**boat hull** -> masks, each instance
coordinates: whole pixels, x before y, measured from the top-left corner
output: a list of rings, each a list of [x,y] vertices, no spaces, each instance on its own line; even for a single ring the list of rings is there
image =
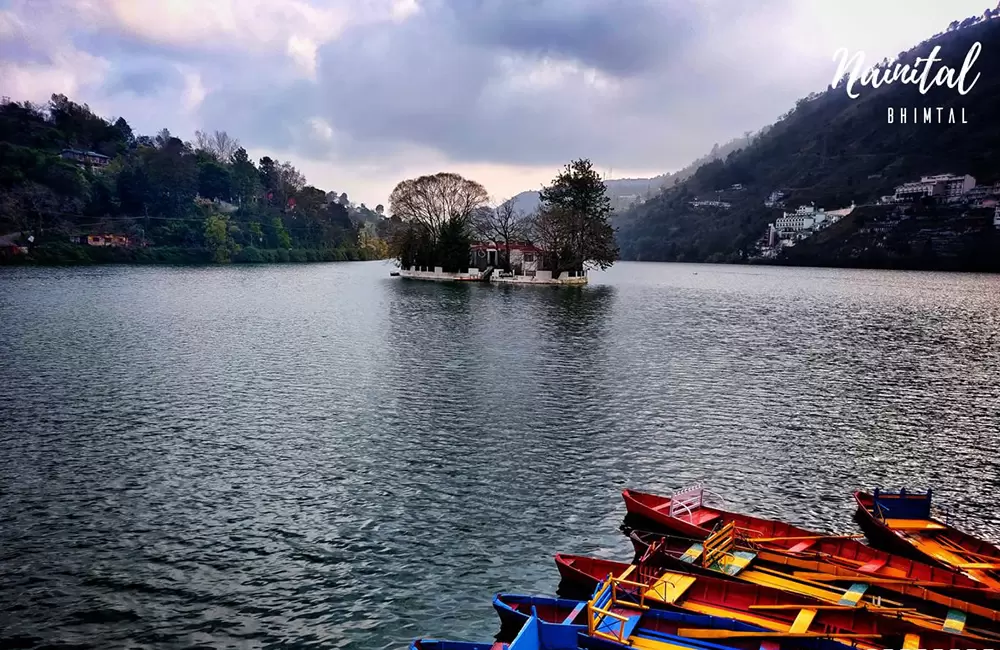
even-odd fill
[[[857,506],[855,518],[873,546],[951,570],[968,577],[993,591],[1000,599],[1000,548],[932,518],[930,514],[930,494],[882,494],[878,496],[857,490],[853,495]],[[893,508],[896,513],[894,517],[884,517]]]
[[[693,629],[726,630],[741,632],[764,632],[763,628],[723,618],[665,610],[648,610],[643,613],[634,631],[635,636],[640,637],[639,643],[659,640],[672,645],[660,646],[666,648],[688,648],[708,650],[759,650],[761,642],[742,639],[720,640],[716,643],[677,638],[681,628]],[[532,614],[531,607],[542,622],[549,624],[571,625],[579,631],[578,643],[581,648],[603,648],[619,650],[636,644],[626,645],[606,639],[587,636],[587,602],[539,596],[525,596],[514,594],[497,594],[494,598],[494,607],[503,620],[509,620],[512,630],[524,625]],[[845,646],[829,640],[819,639],[792,639],[775,646],[783,650],[847,650]],[[572,623],[565,623],[568,616],[573,616]]]
[[[771,540],[755,543],[758,547],[805,561],[814,561],[878,578],[910,581],[935,585],[933,591],[993,608],[1000,608],[1000,594],[982,583],[939,563],[931,564],[914,558],[912,548],[909,553],[894,553],[864,544],[859,540],[841,536],[828,536],[781,522],[706,507],[697,521],[705,521],[705,525],[720,526],[731,523],[746,536]],[[695,539],[706,539],[713,531],[709,528],[666,515],[662,506],[657,510],[654,506],[670,501],[667,497],[626,490],[623,494],[628,512],[641,518],[641,522],[651,524],[655,531]]]
[[[882,639],[865,643],[863,647],[876,648],[902,647],[903,637],[911,633],[919,636],[923,648],[984,648],[977,640],[963,635],[929,631],[898,619],[880,616],[861,608],[849,607],[826,609],[815,600],[762,586],[737,582],[722,578],[674,571],[668,572],[655,566],[643,565],[631,565],[600,560],[589,564],[583,560],[575,562],[574,575],[586,574],[589,566],[605,568],[613,564],[617,565],[616,576],[628,574],[628,579],[651,588],[665,580],[667,585],[685,579],[690,581],[680,595],[670,601],[658,601],[647,596],[647,603],[660,608],[674,608],[728,618],[777,631],[788,631],[794,626],[798,613],[803,610],[817,609],[809,629],[822,629],[835,639],[854,634],[878,635]],[[604,579],[596,572],[587,576],[594,586]],[[562,555],[564,560],[576,557]]]

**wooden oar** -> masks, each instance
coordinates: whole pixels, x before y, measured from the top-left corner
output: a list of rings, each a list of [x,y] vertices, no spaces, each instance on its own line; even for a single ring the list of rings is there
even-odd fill
[[[763,537],[751,538],[746,538],[746,541],[754,543],[763,543],[779,541],[799,541],[810,540],[833,539],[857,539],[864,538],[865,534],[827,534],[825,535],[793,536]]]
[[[690,628],[678,628],[677,635],[682,637],[704,639],[745,638],[816,638],[873,639],[883,636],[878,634],[865,634],[855,633],[837,634],[822,632],[812,632],[798,633],[771,631],[741,631],[718,629]]]
[[[799,610],[803,609],[803,605],[797,604],[791,604],[787,605],[750,605],[748,609],[755,610]],[[820,610],[835,610],[839,611],[860,609],[857,606],[810,604],[807,609]],[[866,607],[867,610],[876,612],[899,613],[918,613],[918,610],[914,608],[895,608]]]
[[[957,553],[990,560],[994,562],[998,561],[997,555],[993,555],[974,552],[962,546],[958,543],[944,535],[934,537],[934,541],[936,541],[943,546],[950,547],[950,549]]]
[[[927,588],[946,588],[952,586],[947,583],[934,582],[928,581],[918,581],[899,578],[888,578],[870,577],[865,574],[860,574],[856,576],[840,576],[832,574],[818,573],[803,571],[792,571],[792,576],[806,580],[811,580],[821,582],[837,581],[850,582],[863,582],[873,584],[898,584],[909,585]]]

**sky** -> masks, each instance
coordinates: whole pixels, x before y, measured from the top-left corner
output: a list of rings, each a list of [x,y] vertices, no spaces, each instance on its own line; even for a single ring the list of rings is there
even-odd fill
[[[441,171],[454,171],[481,182],[497,201],[549,182],[565,162],[585,156],[610,178],[650,176],[681,168],[718,144],[773,122],[800,97],[827,88],[836,70],[835,50],[864,51],[868,61],[890,58],[963,18],[994,6],[981,0],[443,0],[0,0],[0,96],[44,103],[52,93],[63,93],[106,117],[124,116],[137,133],[154,134],[164,127],[183,139],[192,139],[195,130],[224,130],[240,140],[254,159],[265,155],[293,162],[317,188],[347,193],[353,202],[385,203],[394,185],[405,178]]]

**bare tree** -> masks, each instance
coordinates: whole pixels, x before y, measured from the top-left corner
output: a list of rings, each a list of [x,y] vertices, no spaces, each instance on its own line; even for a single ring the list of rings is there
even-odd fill
[[[211,134],[199,130],[195,132],[195,140],[196,148],[208,152],[220,162],[224,163],[228,163],[231,159],[234,153],[240,148],[240,144],[238,140],[229,136],[227,132],[217,130]]]
[[[547,265],[558,267],[558,263],[554,258],[558,256],[558,252],[566,249],[569,239],[564,223],[570,218],[566,210],[556,207],[538,209],[529,219],[532,238],[535,244],[547,254]],[[557,268],[551,269],[558,272]]]
[[[168,128],[162,128],[157,134],[155,138],[155,145],[159,148],[163,148],[171,139],[173,137],[171,133]]]
[[[306,182],[304,175],[300,172],[289,162],[285,161],[276,165],[279,181],[284,191],[288,196],[301,190],[305,186]]]
[[[520,211],[516,209],[513,198],[500,203],[495,209],[486,209],[477,211],[474,226],[477,233],[481,238],[503,245],[502,267],[506,270],[510,270],[510,247],[512,243],[527,239],[529,234],[529,225],[527,217]]]
[[[471,225],[476,210],[486,205],[488,201],[488,195],[482,184],[466,179],[458,174],[441,172],[437,174],[402,181],[395,187],[390,196],[390,209],[393,215],[405,221],[425,226],[433,241],[437,241],[444,226],[454,223],[466,228]]]

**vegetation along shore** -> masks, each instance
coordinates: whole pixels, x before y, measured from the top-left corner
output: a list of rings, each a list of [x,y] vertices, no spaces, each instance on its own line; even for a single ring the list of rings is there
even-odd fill
[[[151,263],[227,263],[294,262],[380,259],[387,256],[386,238],[389,221],[381,204],[372,208],[351,202],[347,194],[313,187],[293,165],[265,156],[255,163],[236,139],[224,132],[196,133],[195,143],[184,142],[164,129],[154,136],[136,135],[125,118],[105,119],[62,95],[54,95],[46,106],[4,99],[0,105],[0,261],[10,264]]]

